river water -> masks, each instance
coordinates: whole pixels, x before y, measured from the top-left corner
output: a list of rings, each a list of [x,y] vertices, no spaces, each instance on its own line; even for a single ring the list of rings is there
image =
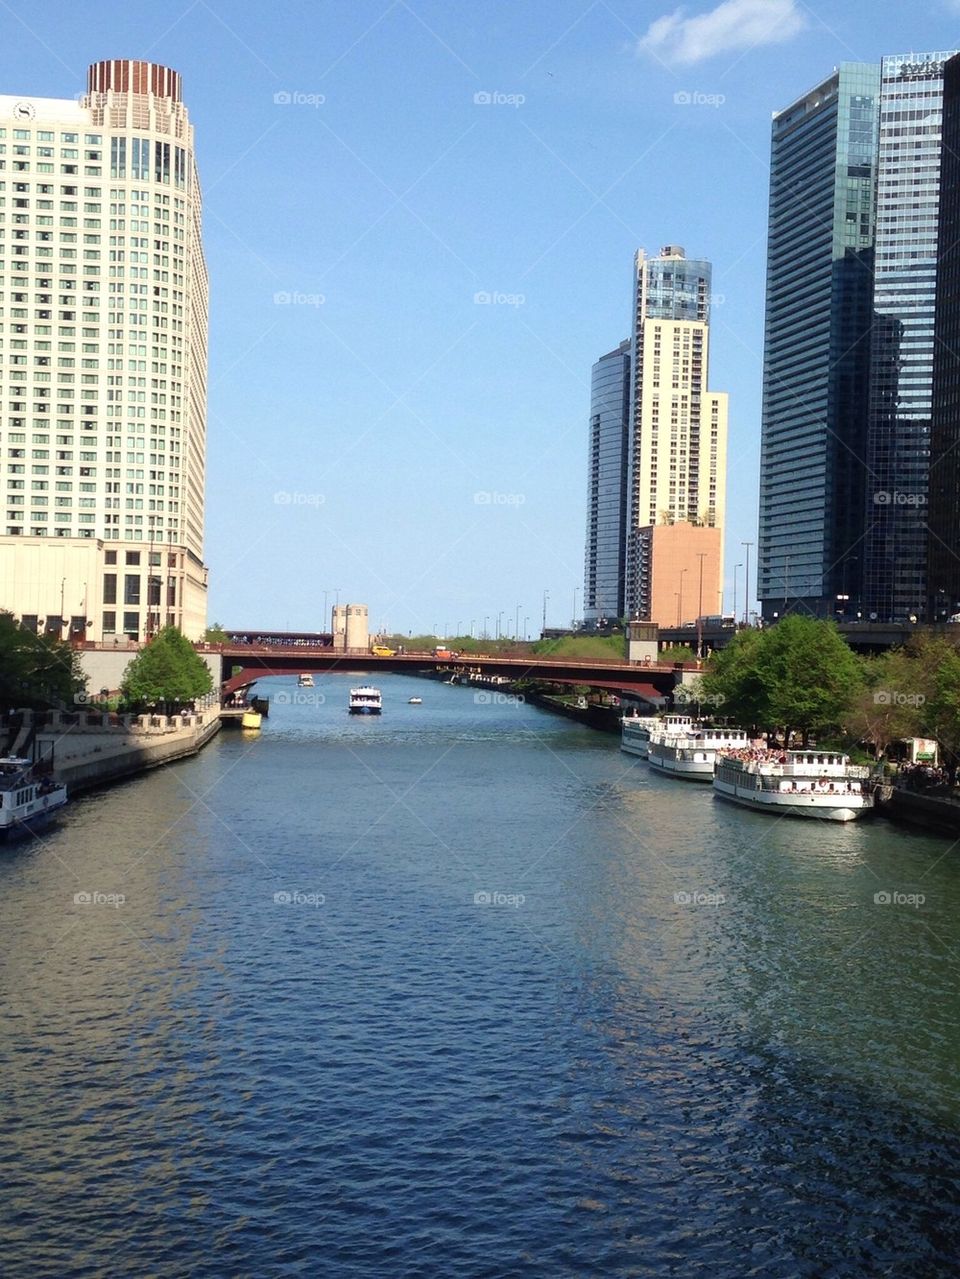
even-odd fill
[[[845,826],[769,818],[722,804],[709,788],[657,777],[607,736],[495,696],[396,676],[385,677],[382,719],[347,716],[348,676],[328,676],[302,691],[290,680],[263,681],[273,707],[260,735],[224,732],[200,757],[75,801],[56,832],[0,857],[2,972],[0,1190],[5,1276],[711,1276],[956,1275],[960,1253],[960,1116],[958,1004],[960,845],[874,820]]]

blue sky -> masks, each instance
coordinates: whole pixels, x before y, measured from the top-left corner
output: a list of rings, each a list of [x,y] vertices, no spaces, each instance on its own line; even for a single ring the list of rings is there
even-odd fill
[[[729,593],[744,538],[755,542],[769,117],[843,61],[960,45],[960,5],[936,0],[922,19],[894,0],[807,5],[797,0],[739,0],[674,7],[621,0],[363,0],[156,4],[104,0],[92,7],[51,0],[40,10],[3,6],[2,91],[65,98],[83,90],[87,62],[110,57],[145,57],[179,69],[198,139],[212,295],[206,553],[211,572],[210,616],[227,624],[322,629],[324,594],[369,604],[372,622],[414,632],[516,617],[539,623],[545,590],[550,624],[568,623],[582,579],[586,433],[591,363],[629,333],[632,253],[676,242],[714,262],[712,384],[731,395],[726,574]]]

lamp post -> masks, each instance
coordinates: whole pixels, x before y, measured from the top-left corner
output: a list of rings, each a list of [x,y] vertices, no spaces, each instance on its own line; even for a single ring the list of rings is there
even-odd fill
[[[488,627],[489,615],[484,617],[483,626],[483,637],[484,639],[488,638]]]
[[[524,640],[526,641],[528,638],[528,630],[529,616],[524,616]]]
[[[750,549],[755,543],[747,541],[742,541],[741,545],[746,549],[745,593],[744,610],[744,621],[745,625],[749,625],[749,605],[750,583]]]
[[[516,604],[515,617],[515,631],[514,636],[515,640],[519,640],[519,627],[521,604]]]
[[[549,597],[549,591],[545,589],[543,594],[542,628],[545,632],[547,623],[547,604]]]
[[[496,637],[498,641],[501,637],[501,634],[503,611],[501,610],[498,614],[497,619]]]
[[[697,625],[697,650],[696,654],[698,660],[702,659],[703,654],[702,633],[702,618],[703,562],[707,552],[698,552],[699,564],[699,591]]]
[[[734,621],[734,629],[736,629],[737,621],[737,572],[743,566],[737,563],[734,567],[733,602],[733,606],[732,610]]]

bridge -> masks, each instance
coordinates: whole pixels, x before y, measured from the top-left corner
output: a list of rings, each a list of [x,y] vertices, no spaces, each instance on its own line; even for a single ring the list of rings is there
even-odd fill
[[[323,673],[414,673],[425,670],[478,673],[487,677],[501,676],[511,681],[523,679],[593,687],[631,694],[655,703],[672,695],[682,670],[673,664],[633,663],[611,659],[576,660],[520,654],[493,656],[464,653],[457,657],[439,657],[433,653],[405,653],[383,658],[364,650],[336,650],[321,643],[260,643],[231,641],[222,645],[199,646],[201,651],[221,654],[222,693],[229,695],[267,677]]]

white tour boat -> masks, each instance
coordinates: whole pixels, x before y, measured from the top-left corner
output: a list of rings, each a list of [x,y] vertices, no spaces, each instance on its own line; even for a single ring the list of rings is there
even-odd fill
[[[850,821],[869,813],[873,807],[873,794],[868,783],[870,768],[851,764],[848,756],[838,752],[809,751],[761,752],[755,758],[726,755],[717,760],[713,783],[716,793],[723,798],[750,808],[778,814],[811,817],[837,821]]]
[[[656,731],[651,735],[648,758],[651,768],[663,773],[691,780],[708,782],[712,780],[717,757],[724,752],[749,747],[750,739],[744,730],[726,727],[709,727],[699,726],[685,732]]]
[[[11,756],[0,758],[0,841],[37,833],[48,825],[67,802],[66,787],[51,780],[33,776],[32,760]]]
[[[314,688],[314,679],[312,674],[307,673],[303,674],[300,674],[298,678],[298,687],[310,688]]]
[[[699,722],[685,715],[649,716],[637,716],[621,716],[622,735],[621,740],[621,750],[647,759],[650,741],[652,733],[668,731],[679,734],[693,731]]]
[[[380,714],[382,710],[382,698],[380,690],[371,686],[361,686],[350,690],[349,713],[354,714]]]
[[[408,699],[408,704],[413,705],[418,705],[422,704],[422,698],[418,696],[414,696]]]

